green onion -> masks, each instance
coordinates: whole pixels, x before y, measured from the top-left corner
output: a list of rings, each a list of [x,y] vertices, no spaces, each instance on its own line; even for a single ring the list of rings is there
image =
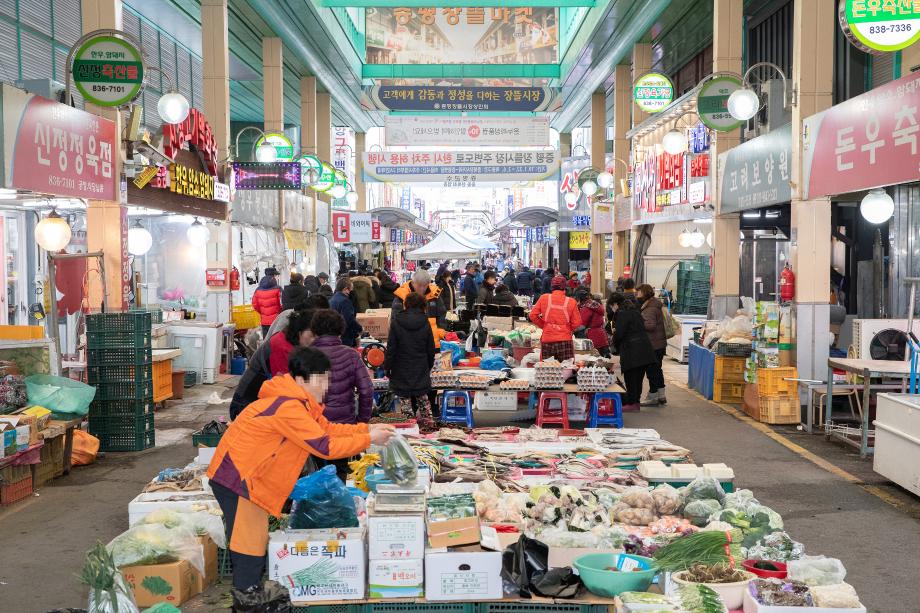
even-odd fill
[[[740,544],[743,539],[743,533],[736,529],[724,532],[714,531],[704,531],[681,537],[656,551],[654,557],[659,567],[666,571],[676,571],[685,570],[694,564],[702,564],[706,565],[725,564],[733,567],[736,561],[741,559],[741,549]]]

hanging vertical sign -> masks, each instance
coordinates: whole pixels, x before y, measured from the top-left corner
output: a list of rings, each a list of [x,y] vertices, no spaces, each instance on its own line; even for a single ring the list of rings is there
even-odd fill
[[[666,75],[658,73],[647,73],[634,82],[633,99],[636,105],[643,111],[649,113],[656,113],[661,111],[671,103],[674,97],[674,90],[673,85]]]
[[[79,46],[73,55],[72,74],[76,86],[86,101],[100,106],[113,107],[122,106],[131,102],[140,94],[143,86],[145,68],[142,54],[139,48],[122,36],[113,35],[111,31],[100,31],[97,35],[91,34],[78,41]]]
[[[861,50],[874,53],[895,52],[906,48],[920,40],[920,3],[910,0],[842,0],[838,6],[838,18],[841,29],[851,43]]]
[[[697,94],[697,110],[700,120],[711,129],[719,131],[731,131],[741,126],[744,122],[738,120],[731,116],[727,109],[727,102],[730,95],[742,87],[741,80],[733,76],[726,75],[713,78],[704,83]]]

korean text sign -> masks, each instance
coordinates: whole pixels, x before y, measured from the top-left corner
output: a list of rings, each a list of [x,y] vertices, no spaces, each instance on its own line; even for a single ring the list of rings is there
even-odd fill
[[[527,181],[555,179],[559,171],[560,161],[555,151],[496,151],[468,152],[453,151],[433,152],[381,152],[364,152],[364,170],[367,181],[439,183],[446,187],[474,187],[478,184],[505,181]]]
[[[920,170],[920,155],[918,151],[918,138],[920,131],[920,75],[914,73],[863,94],[804,120],[804,198],[815,198],[916,181]]]
[[[4,133],[8,136],[4,140],[4,186],[60,196],[114,201],[118,199],[114,157],[117,156],[115,123],[100,117],[17,89],[4,84],[1,89]]]
[[[561,97],[558,89],[543,86],[537,87],[488,87],[449,85],[380,85],[367,88],[364,106],[370,110],[419,111],[431,112],[436,111],[510,111],[533,112],[553,111],[561,109]]]
[[[537,117],[441,117],[436,115],[424,116],[410,116],[388,115],[385,119],[385,141],[388,146],[476,146],[543,147],[549,145],[549,118],[545,116]]]

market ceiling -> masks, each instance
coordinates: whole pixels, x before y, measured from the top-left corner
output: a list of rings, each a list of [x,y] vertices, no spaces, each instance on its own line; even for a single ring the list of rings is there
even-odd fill
[[[285,122],[299,125],[299,76],[315,74],[320,89],[329,92],[333,99],[333,122],[363,131],[383,123],[383,112],[363,110],[360,104],[363,87],[394,78],[408,85],[446,79],[469,80],[556,86],[562,88],[563,108],[553,116],[553,127],[564,132],[582,124],[587,117],[591,92],[605,90],[613,66],[627,59],[633,45],[655,28],[669,27],[671,0],[477,0],[454,3],[444,0],[228,0],[231,59],[231,120],[254,123],[262,120],[261,39],[275,35],[284,41],[285,87]],[[507,63],[493,57],[493,64],[470,61],[464,63],[392,64],[366,63],[368,38],[364,18],[378,10],[434,11],[443,16],[455,6],[483,8],[488,20],[489,11],[508,11],[513,16],[520,7],[531,7],[534,15],[555,7],[555,17],[545,29],[558,40],[558,49],[552,60],[541,63]],[[193,52],[200,54],[200,0],[125,0],[130,7],[164,29]]]

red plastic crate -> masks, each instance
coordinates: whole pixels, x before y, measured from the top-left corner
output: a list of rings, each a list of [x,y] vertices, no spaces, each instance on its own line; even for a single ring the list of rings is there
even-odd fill
[[[0,506],[8,506],[20,501],[30,496],[33,492],[33,485],[31,473],[29,476],[15,483],[9,484],[4,484],[0,485]]]

